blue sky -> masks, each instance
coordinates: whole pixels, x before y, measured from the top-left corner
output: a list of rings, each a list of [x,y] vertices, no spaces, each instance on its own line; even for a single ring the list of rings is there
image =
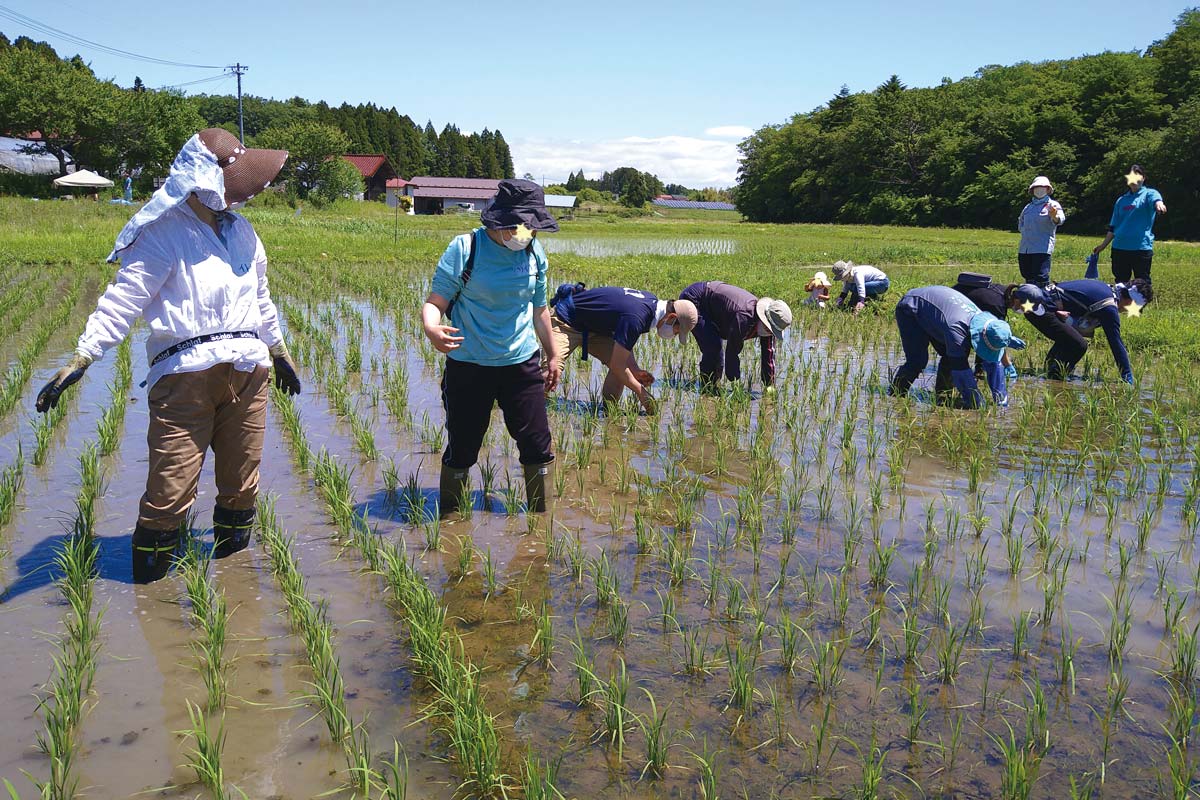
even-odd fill
[[[313,0],[211,3],[58,0],[54,3],[0,0],[0,5],[86,39],[158,58],[201,64],[249,64],[243,90],[258,95],[393,106],[420,122],[455,123],[464,131],[499,128],[513,147],[517,170],[554,183],[579,167],[590,175],[627,164],[691,186],[730,185],[736,177],[737,141],[750,130],[819,106],[846,84],[853,91],[873,88],[896,72],[907,85],[927,85],[972,74],[979,66],[1068,57],[1107,50],[1140,50],[1168,33],[1185,4],[1159,1],[1072,0],[993,2],[842,0],[838,2],[676,2],[672,0],[604,0],[510,4],[467,1],[330,3]],[[0,18],[0,32],[50,41],[62,55],[81,54],[99,74],[128,86],[138,74],[150,86],[177,85],[215,72],[160,66],[119,58],[66,42]],[[188,87],[184,91],[233,92],[232,78]]]

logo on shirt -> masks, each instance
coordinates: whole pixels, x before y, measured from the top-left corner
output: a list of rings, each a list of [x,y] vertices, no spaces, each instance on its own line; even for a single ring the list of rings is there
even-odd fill
[[[243,276],[249,272],[251,264],[245,262],[231,265],[232,270],[236,276]]]

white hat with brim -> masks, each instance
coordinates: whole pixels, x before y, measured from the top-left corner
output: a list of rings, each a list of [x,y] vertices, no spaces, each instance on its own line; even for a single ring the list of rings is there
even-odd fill
[[[1031,191],[1037,187],[1043,187],[1052,192],[1053,191],[1053,187],[1047,176],[1037,176],[1029,186],[1027,191]]]
[[[793,317],[791,309],[786,302],[768,297],[763,297],[757,301],[755,310],[757,318],[769,329],[776,340],[782,340],[784,330],[792,324]]]

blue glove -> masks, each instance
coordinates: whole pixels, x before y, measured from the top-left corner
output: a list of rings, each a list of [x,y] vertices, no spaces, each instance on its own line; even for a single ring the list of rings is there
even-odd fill
[[[1004,373],[1007,380],[1015,382],[1018,377],[1018,372],[1015,365],[1010,364],[1004,368]]]
[[[994,402],[1001,407],[1007,407],[1008,401],[1005,369],[997,362],[985,362],[984,369]]]
[[[963,407],[969,409],[979,408],[982,404],[983,400],[982,396],[978,389],[977,383],[972,370],[968,369],[955,370],[951,372],[951,381],[961,395]]]
[[[1127,374],[1122,376],[1123,381],[1131,386],[1134,385],[1134,378],[1132,374]]]

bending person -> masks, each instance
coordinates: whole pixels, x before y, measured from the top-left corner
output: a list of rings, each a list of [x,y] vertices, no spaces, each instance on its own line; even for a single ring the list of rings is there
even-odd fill
[[[1089,341],[1097,327],[1103,328],[1121,377],[1127,383],[1133,384],[1133,373],[1127,350],[1121,336],[1121,312],[1136,316],[1153,298],[1153,292],[1148,280],[1136,279],[1129,284],[1110,285],[1097,280],[1081,279],[1060,283],[1044,289],[1030,284],[1010,286],[1006,293],[1009,308],[1024,312],[1026,319],[1045,336],[1054,343],[1047,356],[1046,364],[1047,378],[1065,380],[1088,349]]]
[[[871,265],[856,265],[851,261],[838,261],[832,266],[834,280],[843,282],[843,289],[835,304],[841,307],[852,294],[854,298],[853,310],[856,314],[864,308],[867,301],[883,294],[890,288],[890,281],[886,273]]]
[[[517,444],[524,475],[528,509],[538,512],[546,510],[547,486],[553,486],[553,449],[544,396],[558,385],[562,369],[562,356],[551,333],[546,292],[547,258],[535,232],[559,230],[557,223],[545,208],[542,188],[529,180],[503,180],[491,206],[481,214],[483,227],[453,239],[438,263],[421,315],[425,333],[435,348],[447,356],[441,385],[448,440],[442,457],[439,509],[444,516],[458,509],[469,488],[469,470],[476,462],[495,406],[499,404],[508,431]],[[547,359],[544,371],[539,362],[539,341]]]
[[[616,403],[625,388],[629,388],[647,413],[654,413],[655,405],[648,388],[654,377],[640,368],[633,353],[633,348],[640,336],[654,330],[664,339],[678,338],[682,341],[697,324],[698,313],[695,305],[687,300],[664,301],[647,291],[621,287],[599,287],[588,289],[578,285],[559,287],[550,321],[559,349],[565,358],[577,349],[582,349],[582,357],[593,356],[609,368],[602,386],[602,397],[605,402]]]
[[[72,359],[39,393],[36,406],[39,413],[55,407],[63,390],[80,379],[88,366],[124,339],[139,315],[148,325],[149,474],[132,540],[133,579],[147,583],[165,576],[180,540],[181,528],[196,497],[201,468],[208,448],[214,452],[217,493],[214,515],[214,553],[218,558],[247,547],[254,519],[265,425],[269,370],[273,360],[277,387],[293,395],[302,389],[284,342],[266,276],[267,260],[263,245],[248,220],[229,209],[261,192],[278,173],[287,157],[287,151],[245,149],[234,135],[215,127],[193,135],[176,157],[166,182],[120,232],[108,260],[122,264],[89,318]]]
[[[723,367],[724,375],[730,382],[741,379],[740,354],[746,341],[757,339],[760,346],[760,369],[764,388],[773,386],[776,374],[775,347],[792,321],[792,311],[784,301],[765,297],[760,299],[745,289],[719,281],[697,282],[684,289],[679,299],[695,304],[699,317],[693,334],[701,351],[699,369],[703,383],[714,385],[720,381]]]
[[[960,407],[971,409],[982,407],[983,399],[968,361],[972,348],[982,357],[993,400],[1000,405],[1007,405],[1007,385],[999,363],[1004,348],[1024,349],[1025,343],[1013,335],[1007,323],[980,309],[961,294],[946,286],[929,286],[908,291],[897,305],[895,316],[906,361],[896,370],[891,382],[890,394],[905,396],[918,376],[928,363],[928,350],[931,345],[940,356],[935,391],[938,399],[943,401],[952,388],[958,390]]]
[[[961,272],[952,288],[965,296],[981,310],[989,313],[1001,320],[1006,320],[1008,309],[1005,294],[1005,287],[992,282],[990,275],[971,272]],[[1000,361],[1005,370],[1006,379],[1014,382],[1018,376],[1017,371],[1006,349]],[[986,376],[982,359],[976,355],[975,374],[977,378]]]

